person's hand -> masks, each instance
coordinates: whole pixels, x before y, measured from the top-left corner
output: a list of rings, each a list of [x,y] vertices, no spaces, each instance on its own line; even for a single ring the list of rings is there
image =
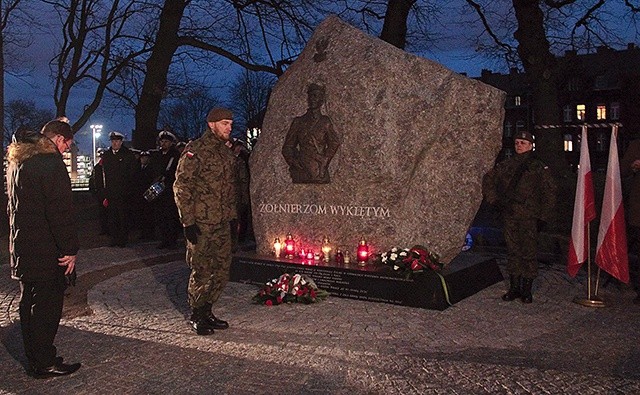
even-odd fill
[[[109,204],[109,203],[108,199],[105,198],[102,202],[103,207],[107,208]]]
[[[58,265],[61,266],[66,267],[65,274],[66,275],[68,275],[72,273],[74,269],[76,260],[76,255],[66,255],[59,258],[58,259]]]
[[[196,224],[193,224],[188,226],[184,228],[184,234],[186,239],[192,244],[197,244],[197,239],[201,232],[199,228]]]

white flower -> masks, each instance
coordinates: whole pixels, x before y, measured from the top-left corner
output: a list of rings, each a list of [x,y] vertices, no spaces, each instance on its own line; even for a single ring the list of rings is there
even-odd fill
[[[294,274],[292,278],[292,283],[294,286],[298,284],[301,280],[301,275],[299,274]]]
[[[408,252],[407,254],[407,251],[403,251],[398,254],[403,257],[407,256]]]
[[[381,260],[383,264],[384,263],[387,261],[387,258],[383,253],[382,258]]]
[[[398,248],[397,247],[393,247],[391,250],[391,252],[395,253],[396,251],[397,253]]]
[[[398,270],[401,268],[399,266],[395,265],[393,267],[394,270]]]
[[[398,254],[394,253],[392,253],[390,257],[391,260],[396,260],[398,256]]]

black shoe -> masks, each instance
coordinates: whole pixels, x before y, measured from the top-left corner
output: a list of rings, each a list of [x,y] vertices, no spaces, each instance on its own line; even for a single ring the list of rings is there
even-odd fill
[[[221,320],[217,318],[212,314],[211,315],[207,317],[208,325],[217,330],[221,330],[228,329],[229,325],[227,321]]]
[[[202,336],[210,335],[214,333],[214,328],[210,326],[208,321],[205,319],[201,319],[199,320],[190,320],[189,323],[193,331]]]
[[[532,287],[533,279],[531,278],[523,278],[522,281],[521,302],[525,304],[529,304],[532,303]]]
[[[34,378],[38,378],[38,379],[54,377],[67,375],[71,374],[75,372],[81,367],[80,363],[69,364],[65,364],[56,360],[56,364],[45,368],[34,368],[31,374]]]
[[[502,296],[502,300],[505,301],[512,301],[516,299],[521,298],[521,295],[519,290],[509,290]]]

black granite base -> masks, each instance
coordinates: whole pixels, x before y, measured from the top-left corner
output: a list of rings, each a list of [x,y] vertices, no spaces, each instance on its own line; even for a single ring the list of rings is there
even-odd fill
[[[301,260],[259,256],[252,253],[239,253],[234,256],[230,273],[230,281],[262,285],[272,278],[278,277],[285,272],[305,274],[311,277],[321,289],[328,291],[332,296],[387,303],[438,310],[443,310],[465,298],[472,295],[489,286],[504,280],[495,259],[480,258],[472,254],[462,253],[457,257],[440,273],[446,284],[446,294],[440,276],[433,272],[422,273],[409,278],[382,265],[337,265],[320,261],[305,261]]]

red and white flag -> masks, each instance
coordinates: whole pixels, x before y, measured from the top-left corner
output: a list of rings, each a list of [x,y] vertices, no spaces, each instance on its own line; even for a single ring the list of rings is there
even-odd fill
[[[618,126],[614,125],[612,129],[608,164],[601,215],[596,254],[596,262],[600,268],[624,283],[629,283],[629,272],[626,231],[625,225],[620,172],[617,145],[617,138]]]
[[[589,222],[596,217],[593,185],[587,136],[587,128],[585,124],[582,128],[581,140],[580,157],[574,205],[571,238],[569,246],[568,257],[567,271],[570,276],[574,277],[582,265],[587,259],[590,248],[588,240]]]

